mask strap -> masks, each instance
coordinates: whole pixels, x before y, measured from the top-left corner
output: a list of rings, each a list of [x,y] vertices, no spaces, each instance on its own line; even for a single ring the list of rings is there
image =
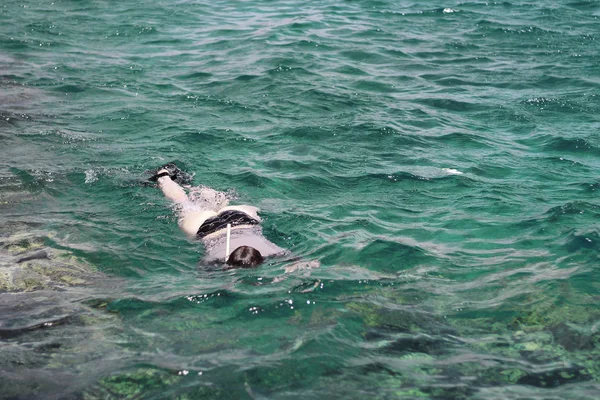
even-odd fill
[[[230,248],[231,230],[231,224],[227,224],[227,236],[226,247],[225,262],[227,262],[230,252]]]

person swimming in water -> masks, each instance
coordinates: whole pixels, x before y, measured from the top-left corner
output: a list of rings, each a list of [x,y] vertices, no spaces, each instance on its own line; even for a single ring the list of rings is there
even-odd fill
[[[253,268],[261,263],[268,257],[280,255],[285,255],[288,251],[272,243],[263,236],[257,207],[246,205],[228,205],[229,201],[225,194],[210,188],[204,187],[191,188],[189,196],[179,184],[182,173],[175,164],[169,163],[159,169],[149,180],[156,181],[166,198],[175,203],[179,210],[179,226],[191,238],[200,240],[205,244],[207,262],[214,262],[225,259],[227,265],[231,268]],[[234,249],[230,254],[226,254],[229,248]]]

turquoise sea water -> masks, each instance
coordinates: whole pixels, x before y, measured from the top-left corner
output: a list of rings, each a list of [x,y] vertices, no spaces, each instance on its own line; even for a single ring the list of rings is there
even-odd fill
[[[198,1],[4,0],[0,6],[0,278],[24,283],[18,287],[5,284],[0,300],[0,398],[89,399],[304,399],[308,398],[441,399],[596,399],[600,397],[600,200],[600,4],[596,1],[390,1]],[[239,202],[261,207],[266,236],[304,261],[319,260],[321,267],[284,272],[291,262],[277,259],[252,271],[219,271],[200,264],[204,249],[179,232],[174,211],[156,188],[142,185],[150,170],[172,160],[194,175],[194,182],[228,192]],[[41,248],[51,259],[16,262]],[[38,278],[17,278],[24,267]]]

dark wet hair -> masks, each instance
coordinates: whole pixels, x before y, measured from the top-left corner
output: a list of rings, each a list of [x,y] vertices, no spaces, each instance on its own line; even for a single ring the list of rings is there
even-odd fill
[[[264,261],[264,259],[260,252],[254,248],[249,246],[240,246],[233,251],[228,258],[226,263],[232,268],[251,268],[255,267]]]

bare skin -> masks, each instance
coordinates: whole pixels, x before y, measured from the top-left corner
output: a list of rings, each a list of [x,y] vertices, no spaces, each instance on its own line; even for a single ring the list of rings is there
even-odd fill
[[[180,216],[179,225],[184,232],[191,238],[195,237],[198,230],[204,221],[219,214],[221,212],[229,210],[238,210],[243,212],[260,222],[261,218],[258,215],[259,208],[253,206],[247,205],[225,206],[216,210],[207,209],[199,210],[194,207],[190,207],[193,203],[180,185],[174,182],[168,175],[158,178],[158,184],[166,198],[179,205],[182,206],[182,211]],[[157,172],[158,174],[169,171],[164,169]],[[237,229],[245,226],[236,226],[231,229]],[[218,232],[216,232],[206,237],[208,238]],[[204,189],[209,191],[213,189]],[[229,203],[226,200],[225,204]]]
[[[177,204],[179,211],[179,226],[187,234],[190,239],[195,239],[199,229],[206,220],[216,216],[223,211],[234,210],[241,211],[260,223],[261,219],[258,214],[259,208],[248,205],[228,205],[228,200],[224,194],[209,188],[192,188],[198,192],[198,201],[192,200],[181,186],[167,175],[157,179],[159,186],[166,198]],[[231,237],[230,242],[231,250],[244,245],[255,248],[265,257],[286,253],[285,249],[281,248],[267,240],[261,233],[260,227],[256,225],[238,225],[231,228]],[[216,246],[207,246],[207,260],[220,259],[227,256],[225,248],[222,248],[224,244],[222,240]],[[203,237],[202,240],[206,245],[223,238],[226,229],[222,229]],[[156,173],[169,172],[165,168]]]
[[[199,229],[206,220],[228,210],[237,210],[245,213],[260,222],[261,220],[258,214],[259,208],[248,205],[238,205],[230,206],[225,194],[209,188],[191,188],[190,191],[197,191],[200,202],[192,200],[183,188],[167,175],[159,178],[157,182],[165,197],[177,205],[179,210],[179,226],[191,239],[195,239]],[[231,250],[243,245],[249,245],[259,250],[264,257],[284,254],[288,251],[272,243],[262,236],[261,231],[248,233],[248,228],[255,228],[257,226],[239,225],[232,228]],[[275,278],[273,282],[280,282],[287,275],[295,272],[310,275],[310,270],[320,267],[320,262],[316,260],[310,261],[295,261],[285,267],[285,275]],[[208,250],[207,260],[219,259],[225,255],[222,247],[217,246]],[[220,230],[202,238],[205,244],[223,237],[225,230]],[[315,289],[320,282],[318,280],[314,287],[305,290],[310,291]],[[156,173],[169,172],[165,168]],[[239,231],[239,235],[235,235],[233,231]]]

